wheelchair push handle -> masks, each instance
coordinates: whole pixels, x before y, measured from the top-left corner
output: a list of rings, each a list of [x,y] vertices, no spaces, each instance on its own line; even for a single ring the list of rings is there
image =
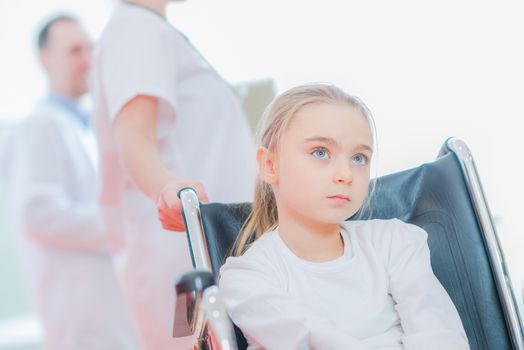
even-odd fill
[[[185,187],[181,189],[180,189],[177,194],[178,198],[180,198],[182,201],[182,197],[183,193],[193,192],[195,196],[197,196],[197,192],[194,188],[190,187]]]
[[[196,269],[204,271],[212,271],[212,266],[209,256],[207,240],[204,231],[201,218],[200,204],[196,192],[193,188],[188,187],[180,190],[179,195],[182,206],[182,216],[183,218],[190,249],[193,266]]]

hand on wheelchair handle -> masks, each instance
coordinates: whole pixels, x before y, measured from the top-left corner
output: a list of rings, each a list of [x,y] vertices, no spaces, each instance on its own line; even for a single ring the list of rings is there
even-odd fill
[[[202,183],[191,180],[182,180],[172,179],[165,184],[157,198],[156,205],[157,203],[157,209],[158,217],[164,229],[172,231],[183,232],[185,231],[184,222],[181,212],[182,206],[180,198],[178,197],[178,193],[182,188],[189,187],[193,188],[197,192],[197,196],[200,202],[204,203],[208,202],[208,198]]]

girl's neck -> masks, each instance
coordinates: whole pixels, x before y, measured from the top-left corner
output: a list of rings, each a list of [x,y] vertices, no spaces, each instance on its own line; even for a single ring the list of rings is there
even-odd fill
[[[279,211],[279,220],[278,229],[280,237],[291,251],[301,259],[313,262],[325,262],[334,260],[344,254],[344,242],[340,232],[341,228],[339,224],[329,224],[309,222],[303,221],[287,216]]]
[[[138,5],[144,7],[153,11],[165,18],[166,14],[167,0],[126,0],[127,3]]]

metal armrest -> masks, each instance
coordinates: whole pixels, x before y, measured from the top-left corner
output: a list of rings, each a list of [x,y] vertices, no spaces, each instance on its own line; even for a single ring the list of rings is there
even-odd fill
[[[212,273],[210,260],[200,215],[200,208],[195,189],[187,188],[180,191],[179,195],[182,201],[183,213],[193,264],[195,270],[187,272],[178,278],[176,284],[176,296],[175,317],[173,331],[173,337],[179,337],[193,335],[194,339],[193,345],[195,349],[238,350],[233,324],[228,315],[215,282],[215,278]]]
[[[206,324],[206,331],[207,339],[203,338],[209,345],[210,349],[233,350],[238,350],[234,328],[221,297],[217,286],[211,286],[204,291],[202,302],[202,307]]]
[[[201,310],[201,305],[205,289],[215,285],[215,281],[213,275],[206,271],[201,271],[196,270],[185,273],[177,279],[175,287],[176,295],[175,315],[173,331],[173,337],[180,337],[187,336],[201,332],[203,327],[203,322]]]

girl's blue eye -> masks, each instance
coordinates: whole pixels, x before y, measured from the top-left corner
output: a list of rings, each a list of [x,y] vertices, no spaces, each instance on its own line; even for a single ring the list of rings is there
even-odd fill
[[[328,154],[326,150],[322,149],[318,149],[314,151],[313,154],[316,158],[322,159],[326,159],[328,156]]]
[[[353,158],[353,162],[356,164],[361,165],[366,165],[368,163],[368,159],[365,155],[361,154],[357,155],[356,154]]]

